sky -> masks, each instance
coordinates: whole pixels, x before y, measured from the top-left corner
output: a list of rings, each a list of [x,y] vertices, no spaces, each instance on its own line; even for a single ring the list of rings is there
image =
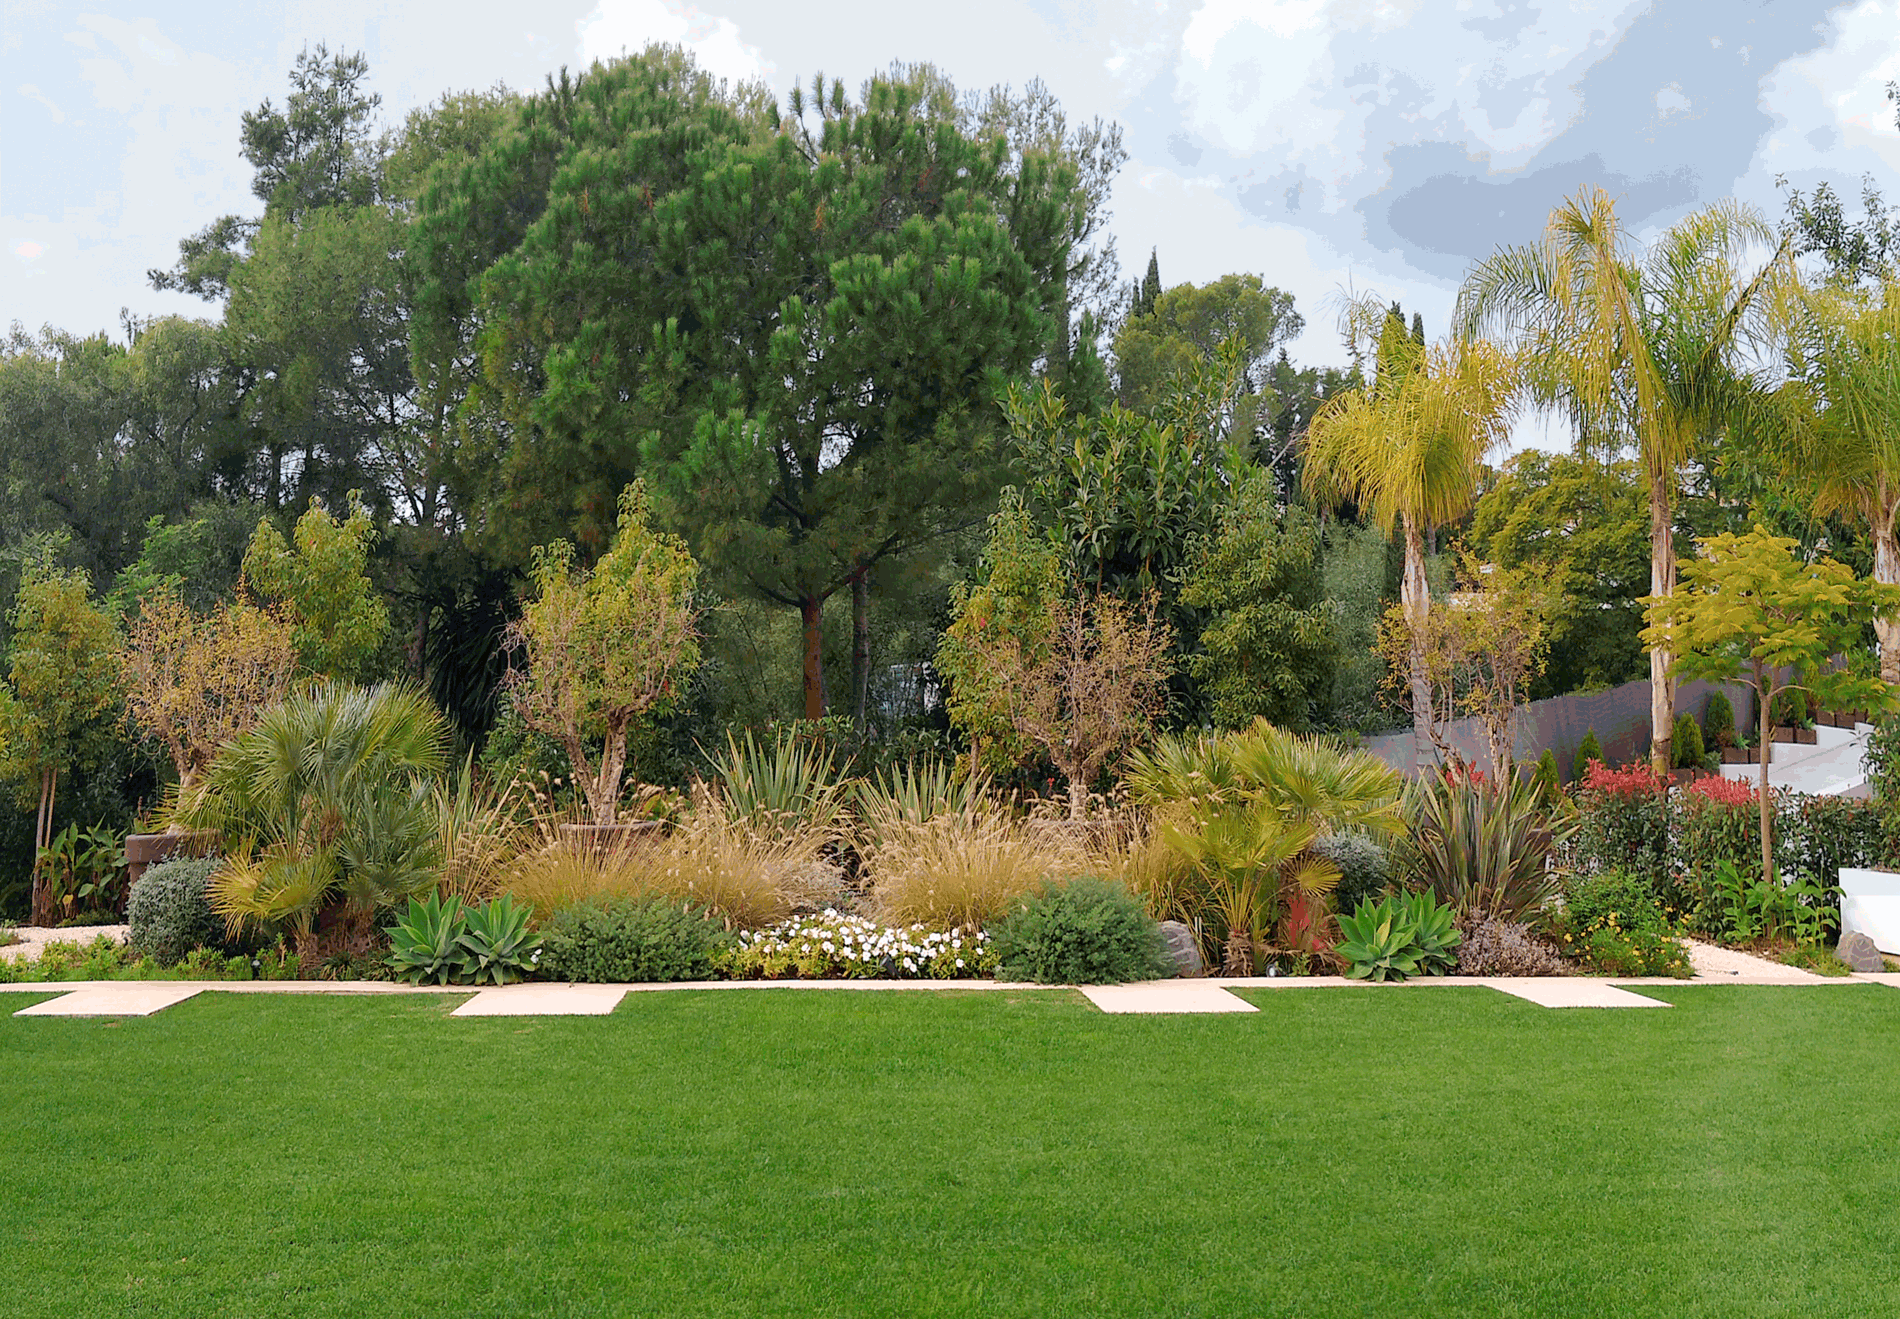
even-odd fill
[[[1863,173],[1900,202],[1900,137],[1884,86],[1900,76],[1900,0],[1672,0],[1551,3],[1511,0],[963,0],[953,5],[712,0],[702,7],[665,0],[349,0],[143,4],[8,0],[0,59],[0,322],[88,331],[117,328],[121,313],[207,315],[205,303],[149,288],[146,271],[173,264],[178,240],[222,213],[257,213],[238,146],[239,116],[269,97],[281,103],[291,62],[307,42],[365,52],[389,123],[447,91],[496,85],[533,90],[550,74],[658,40],[684,44],[718,75],[763,79],[781,94],[819,73],[855,84],[894,61],[931,61],[966,89],[1043,78],[1072,118],[1121,122],[1131,157],[1115,183],[1112,224],[1126,275],[1139,276],[1152,247],[1167,285],[1247,270],[1294,294],[1308,325],[1293,351],[1302,362],[1343,363],[1334,317],[1342,292],[1398,298],[1441,334],[1462,273],[1498,245],[1532,240],[1551,206],[1584,185],[1599,184],[1617,196],[1623,221],[1639,232],[1667,225],[1697,206],[1732,194],[1780,217],[1779,175],[1802,189],[1824,180],[1856,197]]]

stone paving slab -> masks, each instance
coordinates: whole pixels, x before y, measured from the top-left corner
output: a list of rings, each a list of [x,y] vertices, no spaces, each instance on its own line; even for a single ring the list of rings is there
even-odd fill
[[[1855,973],[1849,978],[1853,980],[1880,984],[1900,988],[1900,973],[1888,972],[1871,972],[1867,973]]]
[[[1543,978],[1500,978],[1487,981],[1491,988],[1547,1008],[1663,1008],[1672,1005],[1630,992],[1601,980],[1570,977]]]
[[[189,982],[117,982],[102,986],[85,988],[15,1011],[14,1016],[95,1017],[148,1016],[194,996],[202,991],[204,986]],[[50,987],[43,985],[35,987],[44,990]]]
[[[449,1015],[459,1017],[580,1015],[607,1015],[612,1013],[626,993],[627,987],[623,985],[525,983],[478,990],[470,999],[453,1010]]]
[[[1098,1009],[1111,1014],[1167,1014],[1257,1012],[1256,1007],[1211,981],[1191,979],[1137,983],[1111,986],[1082,986],[1081,991]]]

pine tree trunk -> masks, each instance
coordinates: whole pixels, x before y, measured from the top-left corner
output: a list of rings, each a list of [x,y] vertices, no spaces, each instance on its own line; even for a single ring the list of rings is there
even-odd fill
[[[1652,595],[1663,598],[1673,595],[1676,573],[1669,495],[1669,472],[1659,470],[1651,474],[1650,497]],[[1675,683],[1672,673],[1672,654],[1660,647],[1650,651],[1652,738],[1652,767],[1659,775],[1667,775],[1671,770]]]
[[[822,648],[822,599],[809,595],[800,601],[803,643],[803,691],[805,718],[816,721],[824,717],[826,704],[824,684]]]
[[[1426,578],[1422,534],[1414,517],[1408,512],[1402,516],[1404,543],[1404,563],[1401,584],[1401,603],[1408,630],[1409,683],[1413,722],[1415,767],[1422,772],[1434,763],[1432,730],[1433,716],[1430,688],[1426,672],[1424,650],[1425,629],[1429,620],[1429,586]]]
[[[853,636],[852,661],[852,692],[855,722],[861,731],[866,725],[868,716],[868,693],[870,662],[869,590],[867,570],[861,568],[852,580]]]

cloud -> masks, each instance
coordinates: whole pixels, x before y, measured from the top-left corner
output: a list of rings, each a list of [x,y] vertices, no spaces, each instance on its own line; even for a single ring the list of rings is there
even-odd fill
[[[1206,0],[1184,24],[1174,79],[1182,118],[1172,155],[1224,174],[1237,203],[1262,220],[1294,224],[1389,268],[1451,282],[1500,243],[1522,241],[1535,232],[1552,206],[1585,185],[1600,185],[1620,197],[1624,222],[1640,230],[1735,190],[1777,116],[1761,102],[1764,74],[1829,42],[1823,2],[1741,6],[1724,0],[1593,0],[1540,6],[1511,0]],[[1893,19],[1883,14],[1864,19],[1870,33]]]
[[[603,0],[576,24],[583,63],[610,59],[626,51],[637,51],[654,42],[685,46],[707,72],[734,82],[753,79],[769,79],[772,68],[756,48],[742,41],[737,25],[729,18],[703,14],[691,5],[667,0]]]

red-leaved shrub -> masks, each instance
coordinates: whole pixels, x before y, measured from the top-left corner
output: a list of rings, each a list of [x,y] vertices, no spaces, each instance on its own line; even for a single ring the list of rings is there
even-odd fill
[[[1744,780],[1711,775],[1696,779],[1686,786],[1689,794],[1726,806],[1752,806],[1758,802],[1756,786]]]
[[[1585,790],[1601,791],[1620,797],[1628,798],[1640,795],[1658,795],[1666,791],[1666,781],[1656,775],[1646,763],[1634,763],[1613,769],[1601,761],[1593,760],[1588,766],[1583,784]]]

